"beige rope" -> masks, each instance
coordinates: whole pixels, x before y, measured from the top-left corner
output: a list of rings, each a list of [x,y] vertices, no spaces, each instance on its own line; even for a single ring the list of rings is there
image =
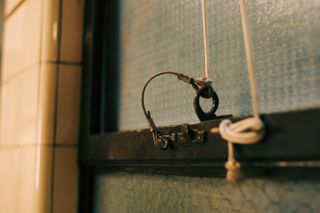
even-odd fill
[[[227,171],[226,177],[229,182],[234,183],[238,182],[242,177],[241,167],[240,163],[235,160],[234,155],[234,148],[232,143],[230,142],[228,142],[228,160],[225,164],[225,169],[226,167]]]
[[[206,8],[206,0],[202,0],[202,22],[203,36],[204,54],[204,72],[205,76],[200,79],[197,80],[207,81],[211,81],[209,79],[209,73],[208,69],[209,61],[208,63],[209,58],[209,54],[208,31],[207,21]]]
[[[227,177],[228,181],[235,183],[241,178],[241,170],[240,164],[235,160],[234,153],[233,143],[242,144],[251,144],[259,142],[263,137],[265,132],[264,129],[264,125],[259,116],[259,108],[255,75],[253,52],[251,44],[250,32],[247,13],[245,0],[239,0],[240,7],[240,11],[242,27],[244,44],[247,64],[247,68],[249,79],[253,113],[253,117],[249,118],[233,123],[229,120],[224,120],[220,123],[218,132],[219,131],[221,135],[228,143],[228,160],[225,165],[225,167],[227,170]],[[216,133],[218,129],[212,129],[211,132]]]
[[[248,76],[249,74],[250,88],[251,96],[253,113],[254,117],[259,118],[259,109],[257,93],[257,89],[255,75],[255,69],[254,65],[253,52],[251,42],[250,31],[246,6],[246,1],[244,0],[239,0],[240,6],[240,11],[242,27],[243,37],[245,49],[247,64]]]
[[[233,124],[230,120],[226,119],[221,122],[219,126],[219,131],[222,137],[223,138],[228,141],[233,141],[237,143],[238,144],[252,144],[257,142],[261,140],[264,134],[264,126],[262,121],[258,118],[258,119],[254,117],[250,118],[244,119]]]

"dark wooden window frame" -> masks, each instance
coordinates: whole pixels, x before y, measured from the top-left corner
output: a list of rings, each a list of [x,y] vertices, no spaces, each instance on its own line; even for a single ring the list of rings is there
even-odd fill
[[[119,11],[117,11],[117,0],[106,1],[102,0],[87,0],[85,9],[84,52],[84,65],[82,91],[82,110],[79,159],[80,165],[80,197],[79,212],[91,212],[94,173],[98,172],[115,171],[140,172],[183,175],[210,176],[223,176],[225,171],[223,166],[227,156],[227,144],[218,134],[207,134],[205,143],[189,146],[183,146],[175,144],[173,148],[162,152],[154,146],[151,134],[148,129],[133,131],[115,132],[116,120],[115,116],[117,108],[118,63],[117,59],[118,39],[118,23]],[[276,174],[310,173],[311,176],[320,171],[320,123],[320,108],[289,112],[265,114],[261,117],[267,125],[267,136],[259,143],[252,145],[236,146],[236,156],[242,164],[247,175]],[[219,125],[220,120],[213,120],[193,125],[191,127],[207,131]],[[182,125],[163,127],[164,132],[176,132]],[[231,118],[236,121],[242,118]]]

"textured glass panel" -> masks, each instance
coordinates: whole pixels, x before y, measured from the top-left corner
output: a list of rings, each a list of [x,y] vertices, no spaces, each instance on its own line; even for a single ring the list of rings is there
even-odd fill
[[[152,75],[158,72],[170,70],[185,73],[192,76],[200,76],[203,72],[203,51],[201,9],[201,0],[121,0],[121,53],[119,129],[126,130],[146,127],[146,122],[141,109],[140,100],[141,90],[145,81]],[[260,105],[262,112],[275,112],[320,107],[320,0],[248,0],[248,10],[255,55]],[[210,52],[210,77],[213,81],[213,85],[220,97],[221,103],[217,114],[247,115],[251,113],[249,86],[242,37],[238,0],[207,0]],[[153,114],[155,121],[160,125],[198,122],[192,104],[194,92],[192,88],[177,81],[173,76],[164,76],[151,83],[146,95],[146,106]]]
[[[119,173],[112,174],[104,175],[97,178],[95,196],[95,212],[99,213],[112,212],[123,213],[127,212],[134,213],[142,212],[163,213],[208,213],[210,212],[225,213],[286,213],[290,212],[297,213],[304,213],[319,212],[320,204],[320,180],[307,181],[300,178],[290,179],[272,179],[262,178],[246,179],[242,183],[235,185],[230,184],[223,178],[204,178],[154,175],[131,174]]]

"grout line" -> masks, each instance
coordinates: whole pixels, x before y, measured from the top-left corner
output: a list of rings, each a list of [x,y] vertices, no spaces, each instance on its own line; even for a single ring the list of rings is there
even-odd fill
[[[20,149],[15,151],[18,152],[18,164],[17,162],[18,166],[18,172],[17,174],[18,176],[16,180],[16,185],[17,185],[16,189],[16,193],[19,194],[20,190],[20,187],[24,187],[21,184],[20,178],[24,176],[22,175],[24,175],[26,174],[23,174],[22,169],[22,150]],[[17,211],[21,204],[20,203],[19,201],[19,207],[18,205],[14,206],[17,208],[15,210]],[[34,203],[33,201],[32,209],[34,209]],[[34,194],[34,187],[33,189],[32,188]],[[35,172],[35,168],[34,171],[32,172]]]
[[[56,148],[77,148],[78,146],[78,144],[54,144],[53,147]]]
[[[3,66],[0,66],[0,108],[1,106],[0,110],[3,106],[2,105],[2,94],[3,92],[1,88],[2,88],[2,83],[3,85],[2,79],[3,71],[2,73],[2,68]],[[0,42],[2,42],[4,33],[3,34],[4,28],[4,23],[3,19],[0,23],[1,23],[0,28],[1,37],[1,41]],[[1,17],[4,17],[4,9],[5,2],[3,1],[1,1],[0,6],[3,9],[0,12]],[[3,53],[2,47],[3,49],[3,44],[1,44],[1,54],[0,54],[2,57],[0,57],[0,64],[2,65],[3,59]],[[2,128],[2,113],[0,113],[0,128]],[[0,140],[0,144],[1,146],[1,142]]]
[[[56,66],[56,74],[55,91],[54,112],[53,139],[53,146],[55,147],[56,143],[57,135],[57,128],[58,110],[59,90],[60,70],[60,66]],[[63,1],[59,0],[58,21],[58,31],[56,55],[57,55],[58,61],[60,61],[61,44],[62,36],[62,21]],[[56,149],[54,148],[52,151],[52,170],[51,191],[51,199],[50,212],[52,213],[54,212],[54,208],[55,202],[54,197],[55,191],[54,193],[55,185],[55,167]]]
[[[1,83],[0,87],[3,85],[10,83],[11,81],[24,74],[25,72],[30,71],[30,69],[34,68],[38,66],[40,67],[40,73],[39,78],[40,76],[42,71],[41,67],[44,65],[51,64],[56,65],[60,65],[73,66],[82,67],[83,64],[80,62],[75,62],[57,61],[42,61],[44,62],[32,64],[25,67],[16,71],[14,74],[10,75],[6,78],[1,81]]]
[[[15,149],[21,149],[31,147],[44,147],[61,148],[69,148],[78,147],[78,144],[45,144],[32,143],[28,144],[0,144],[0,151]]]
[[[42,58],[42,52],[43,32],[44,18],[43,20],[44,14],[44,1],[41,1],[40,10],[40,14],[41,18],[40,23],[40,34],[39,47],[38,52],[39,50],[38,61],[38,77],[37,104],[37,112],[36,117],[37,115],[36,123],[37,121],[36,136],[36,144],[37,142],[35,153],[35,164],[34,169],[35,179],[34,179],[36,187],[35,186],[33,190],[34,194],[36,194],[36,190],[38,190],[40,185],[41,175],[42,174],[41,167],[42,164],[50,164],[50,162],[44,162],[43,163],[44,159],[41,159],[41,146],[42,130],[41,125],[43,125],[41,121],[41,110],[41,98],[42,92],[47,92],[44,90],[42,90],[42,78],[43,74],[42,71],[43,65],[40,63]],[[38,211],[39,205],[36,205],[34,201],[33,206],[33,211]],[[46,172],[46,176],[51,175]],[[42,146],[43,147],[51,147],[49,146]],[[49,145],[51,144],[46,144]]]
[[[83,63],[81,62],[75,62],[63,61],[58,62],[63,65],[68,65],[79,66],[83,66]]]
[[[36,64],[32,64],[25,67],[16,71],[15,73],[10,75],[4,79],[2,76],[3,80],[1,83],[2,85],[5,84],[6,84],[23,74],[31,69],[36,67],[40,65],[39,63],[34,63]]]
[[[20,6],[27,0],[20,0],[8,13],[4,15],[4,20],[6,20],[12,16],[16,11],[17,10],[21,7]]]
[[[83,63],[81,62],[73,62],[69,61],[53,60],[49,60],[41,62],[43,63],[52,64],[63,65],[78,66],[83,66]]]
[[[2,105],[2,97],[3,95],[2,86],[3,82],[2,84],[3,73],[2,71],[3,66],[2,66],[0,66],[0,110],[3,106]],[[1,37],[0,35],[1,41],[2,42],[3,42],[3,38],[4,24],[4,20],[1,20],[0,24],[1,30],[0,28]],[[1,16],[4,17],[4,9],[5,2],[3,1],[1,1],[0,6],[2,9],[0,13]],[[3,49],[1,52],[0,63],[2,65],[3,61]],[[2,113],[0,113],[0,128],[2,128]],[[1,44],[1,49],[3,46],[3,44]],[[2,142],[3,141],[0,141],[0,146]]]

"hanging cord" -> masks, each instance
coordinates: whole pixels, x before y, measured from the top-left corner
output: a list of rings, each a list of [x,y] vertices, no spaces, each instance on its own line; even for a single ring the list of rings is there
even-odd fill
[[[201,80],[207,82],[211,82],[211,80],[209,78],[209,72],[208,68],[209,62],[208,63],[209,57],[209,51],[208,34],[207,20],[206,9],[206,0],[202,0],[202,21],[203,37],[204,55],[204,76],[199,78],[198,80]]]
[[[253,117],[249,118],[233,123],[227,119],[222,121],[219,126],[219,129],[212,129],[211,132],[215,133],[218,131],[221,135],[228,143],[228,160],[225,165],[227,172],[227,180],[233,183],[237,182],[242,176],[240,163],[236,161],[234,154],[234,150],[233,143],[240,144],[251,144],[259,142],[263,137],[265,132],[264,129],[264,125],[259,116],[259,108],[255,75],[253,52],[251,44],[251,40],[250,36],[248,18],[246,6],[246,0],[239,0],[240,7],[240,11],[242,27],[245,50],[247,65],[247,69],[249,78],[250,86],[251,98],[253,113]]]
[[[161,133],[155,124],[151,117],[151,113],[145,109],[144,99],[145,91],[149,83],[155,78],[161,75],[169,74],[177,76],[179,80],[181,80],[192,85],[192,86],[196,91],[197,93],[194,100],[194,106],[196,113],[198,117],[201,121],[209,120],[213,119],[217,117],[215,114],[219,104],[219,99],[216,93],[213,89],[211,85],[212,81],[209,78],[208,63],[209,53],[208,38],[207,25],[206,4],[206,0],[202,0],[202,12],[203,32],[204,54],[204,76],[196,79],[191,78],[183,74],[174,72],[162,72],[155,75],[150,78],[145,84],[142,91],[141,102],[143,110],[148,122],[151,131],[153,136],[153,140],[156,146],[163,150],[167,149],[170,141],[170,136],[165,135]],[[211,110],[208,112],[204,112],[201,107],[199,101],[200,97],[208,99],[212,99],[213,103]]]

